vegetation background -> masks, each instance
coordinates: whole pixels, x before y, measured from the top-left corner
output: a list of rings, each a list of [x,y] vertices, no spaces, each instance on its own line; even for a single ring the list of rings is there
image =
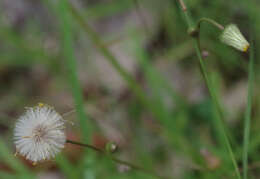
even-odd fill
[[[221,135],[218,131],[216,112],[200,71],[198,60],[181,11],[178,2],[173,0],[71,0],[69,4],[62,0],[0,0],[0,7],[0,175],[0,179],[17,178],[44,178],[127,179],[148,179],[159,178],[153,173],[170,178],[204,179],[236,178],[230,157],[221,142]],[[242,155],[245,112],[247,107],[249,54],[239,52],[219,42],[220,31],[209,24],[203,23],[201,27],[201,38],[202,54],[205,59],[206,67],[224,114],[224,123],[240,171],[242,171]],[[112,155],[150,170],[146,172],[116,163],[90,150],[67,144],[63,152],[52,161],[48,161],[34,166],[20,156],[14,157],[13,133],[14,123],[23,112],[26,106],[34,106],[41,102],[51,105],[68,120],[66,132],[68,139],[79,141],[104,149],[108,142],[115,142],[119,149]],[[249,178],[260,178],[260,119],[259,66],[258,53],[260,38],[260,2],[256,0],[245,1],[241,0],[185,0],[190,15],[196,22],[202,17],[211,18],[224,25],[236,23],[247,39],[253,38],[255,50],[255,74],[250,137],[248,148],[249,159],[248,166]]]

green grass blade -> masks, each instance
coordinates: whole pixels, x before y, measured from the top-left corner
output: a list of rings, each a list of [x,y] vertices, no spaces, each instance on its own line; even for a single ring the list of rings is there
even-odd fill
[[[68,70],[69,77],[69,81],[68,81],[71,88],[75,103],[75,105],[79,120],[83,135],[85,141],[89,140],[92,128],[88,118],[85,113],[83,105],[84,105],[81,86],[77,76],[76,57],[75,59],[72,38],[71,20],[70,17],[67,0],[60,0],[59,7],[59,13],[61,22],[60,27],[62,35],[63,40],[62,42],[63,52],[65,60],[65,64]]]
[[[60,154],[61,155],[58,155],[55,159],[56,162],[59,167],[66,176],[67,178],[72,179],[81,177],[79,175],[79,174],[77,170],[69,160],[64,155]]]
[[[34,178],[32,173],[19,161],[18,161],[10,151],[4,142],[2,138],[0,138],[0,160],[4,162],[19,174],[24,177],[26,176],[28,178]]]
[[[246,179],[247,179],[248,173],[248,154],[250,135],[250,125],[251,117],[252,105],[252,101],[254,82],[254,46],[252,41],[251,39],[250,48],[250,60],[249,65],[248,90],[247,105],[245,114],[244,125],[244,132],[243,151],[243,178]]]
[[[0,171],[0,178],[9,179],[15,179],[18,177],[16,175],[12,174],[2,171]]]
[[[120,75],[127,83],[134,92],[136,95],[145,105],[150,106],[151,106],[147,100],[145,95],[144,93],[133,77],[121,66],[116,58],[107,48],[104,44],[99,37],[99,36],[89,25],[86,21],[77,11],[71,4],[70,7],[71,13],[74,18],[88,35],[94,44],[105,58],[106,58]]]
[[[115,69],[119,74],[127,83],[137,97],[140,101],[146,108],[152,112],[157,119],[162,120],[164,119],[164,117],[154,104],[150,102],[146,95],[140,86],[136,81],[120,64],[116,58],[109,50],[104,44],[97,33],[93,30],[85,20],[77,11],[73,6],[70,6],[71,11],[72,15],[75,19],[80,24],[83,29],[88,35],[97,48],[105,58]]]
[[[96,33],[88,23],[86,19],[71,5],[70,6],[71,14],[81,27],[86,33],[92,42],[97,48],[105,58],[114,68],[119,74],[122,78],[122,79],[126,81],[129,87],[133,92],[137,98],[147,110],[151,112],[157,120],[159,120],[164,126],[167,132],[166,131],[167,134],[171,133],[172,135],[172,125],[167,124],[167,122],[170,122],[170,116],[163,112],[165,110],[161,108],[160,109],[156,102],[152,101],[152,99],[148,98],[146,94],[134,78],[134,77],[129,74],[121,65],[118,61],[118,60],[110,51],[104,44],[104,43],[97,33]],[[171,86],[166,85],[168,86],[164,86],[168,92],[172,95],[173,95]],[[179,101],[176,96],[171,96],[173,97]],[[180,142],[184,142],[181,139]],[[187,149],[186,147],[185,150]]]

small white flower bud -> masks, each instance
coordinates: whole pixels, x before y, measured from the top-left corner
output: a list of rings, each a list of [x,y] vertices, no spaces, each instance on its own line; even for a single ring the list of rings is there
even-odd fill
[[[237,49],[238,50],[245,52],[247,52],[248,48],[249,48],[249,44],[247,40],[244,37],[238,28],[235,24],[231,24],[227,26],[226,26],[222,33],[220,37],[220,40],[224,43]]]
[[[34,163],[41,161],[50,159],[54,157],[64,147],[66,141],[66,137],[64,131],[65,128],[64,121],[61,115],[56,112],[53,108],[47,105],[41,103],[36,107],[26,108],[26,112],[19,118],[15,126],[14,133],[14,141],[16,148],[17,153],[18,153]]]

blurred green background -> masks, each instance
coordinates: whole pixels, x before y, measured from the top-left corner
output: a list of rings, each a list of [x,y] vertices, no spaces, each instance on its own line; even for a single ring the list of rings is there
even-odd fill
[[[221,143],[216,114],[199,68],[198,60],[182,14],[176,0],[71,0],[69,4],[62,0],[0,0],[0,179],[23,178],[58,179],[62,178],[107,179],[148,179],[159,178],[150,173],[140,171],[112,161],[90,150],[67,144],[61,154],[51,161],[40,163],[35,166],[20,156],[14,157],[15,149],[13,142],[13,133],[14,123],[27,107],[34,106],[41,102],[53,106],[61,115],[73,111],[64,117],[68,122],[66,126],[67,138],[96,146],[103,149],[108,142],[115,142],[119,149],[112,155],[118,158],[125,160],[169,178],[193,179],[236,178],[230,157]],[[249,54],[239,52],[219,42],[220,31],[210,24],[203,23],[201,27],[201,39],[202,53],[224,114],[225,125],[239,168],[242,172],[242,154],[244,119],[247,102]],[[260,38],[260,2],[256,0],[245,1],[241,0],[185,0],[191,16],[196,22],[202,17],[211,18],[224,25],[235,23],[248,40],[251,36],[255,44],[255,78],[252,111],[248,170],[249,178],[260,178],[260,119],[259,66],[258,53]]]

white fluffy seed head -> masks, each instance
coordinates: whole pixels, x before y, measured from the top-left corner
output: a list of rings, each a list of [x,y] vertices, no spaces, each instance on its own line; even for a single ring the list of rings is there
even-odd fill
[[[237,49],[238,50],[245,52],[247,51],[249,47],[249,43],[248,42],[244,37],[238,28],[235,24],[231,24],[227,26],[226,26],[220,37],[220,40],[224,43]]]
[[[64,146],[66,141],[66,138],[64,130],[65,128],[64,121],[61,115],[56,112],[52,107],[42,104],[37,105],[39,106],[34,107],[26,108],[26,112],[19,118],[15,126],[14,133],[14,141],[16,148],[17,153],[25,157],[35,163],[53,158],[58,153],[59,153]]]

